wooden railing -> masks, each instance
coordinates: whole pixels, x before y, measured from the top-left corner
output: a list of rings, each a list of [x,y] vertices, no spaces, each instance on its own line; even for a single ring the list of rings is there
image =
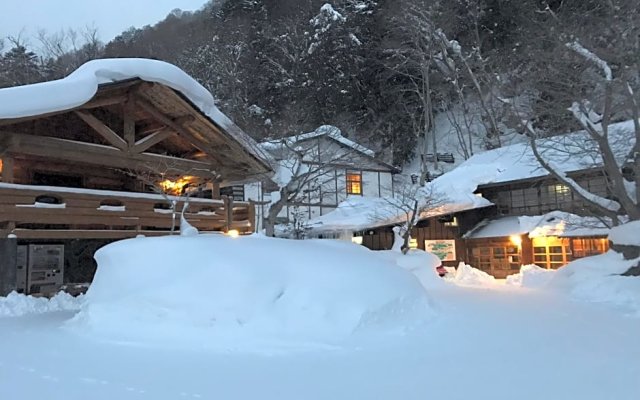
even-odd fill
[[[185,201],[189,203],[184,215],[187,221],[201,231],[216,231],[237,230],[243,233],[253,232],[255,214],[254,205],[244,202],[237,202],[225,197],[221,200],[178,197],[168,197],[156,194],[24,185],[0,183],[0,234],[4,237],[12,232],[20,238],[64,239],[83,238],[119,238],[132,237],[140,234],[149,235],[161,235],[169,233],[174,223],[174,216],[170,205],[172,201],[176,201],[175,229],[179,229],[181,212]]]

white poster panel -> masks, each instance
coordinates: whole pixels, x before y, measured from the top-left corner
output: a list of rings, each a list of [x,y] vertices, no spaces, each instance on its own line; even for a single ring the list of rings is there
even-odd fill
[[[435,255],[443,261],[455,261],[456,257],[455,240],[425,240],[425,250]]]

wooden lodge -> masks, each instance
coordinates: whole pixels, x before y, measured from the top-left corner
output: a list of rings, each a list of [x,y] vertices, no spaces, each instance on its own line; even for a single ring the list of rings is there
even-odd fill
[[[37,281],[18,276],[18,288],[26,292],[57,290],[61,283],[90,282],[95,267],[92,258],[95,249],[113,240],[144,235],[162,235],[171,233],[172,228],[179,229],[180,217],[175,215],[183,210],[186,220],[201,231],[225,231],[254,232],[255,207],[247,202],[239,202],[220,194],[220,187],[227,183],[259,179],[270,172],[270,168],[256,144],[211,104],[195,104],[187,90],[179,90],[157,80],[132,77],[98,84],[95,94],[71,107],[67,105],[39,112],[31,110],[8,117],[0,110],[0,236],[18,244],[17,258],[18,268],[42,269],[48,276],[64,269],[64,278]],[[63,80],[0,90],[0,101],[35,93],[42,87],[44,97],[53,95],[46,84],[57,84],[57,89],[73,91],[77,83]],[[37,255],[38,249],[47,252],[60,255],[61,259]],[[190,77],[180,77],[197,85]],[[161,63],[149,60],[136,60],[140,62]]]
[[[598,218],[571,188],[554,179],[539,165],[528,144],[517,144],[477,154],[454,169],[429,183],[432,192],[441,196],[443,205],[426,213],[411,232],[411,247],[429,251],[440,257],[444,265],[455,267],[462,261],[499,278],[517,273],[522,265],[535,264],[544,268],[555,269],[579,258],[604,253],[609,249],[608,236],[609,229],[604,218]],[[404,216],[400,215],[387,221],[374,218],[374,212],[365,206],[357,207],[346,204],[333,216],[329,214],[310,221],[311,236],[329,238],[348,238],[373,250],[391,249],[394,241],[393,226],[402,223]],[[542,139],[538,147],[546,146],[546,156],[555,160],[563,172],[589,193],[611,199],[610,185],[598,161],[597,152],[588,152],[589,145],[583,134],[576,132],[553,139]],[[609,136],[616,159],[622,167],[633,145],[633,123],[629,121],[611,125]],[[562,147],[581,148],[580,152],[568,151]]]

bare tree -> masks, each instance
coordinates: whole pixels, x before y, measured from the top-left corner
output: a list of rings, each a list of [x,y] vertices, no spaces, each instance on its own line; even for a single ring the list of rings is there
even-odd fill
[[[546,156],[544,147],[536,140],[542,136],[530,122],[526,124],[533,153],[540,164],[556,179],[572,189],[573,193],[598,214],[608,217],[617,225],[622,222],[620,217],[625,215],[632,220],[640,220],[640,111],[638,99],[632,87],[632,83],[623,76],[615,76],[612,69],[606,61],[580,44],[577,40],[566,43],[566,47],[586,63],[600,71],[601,77],[598,83],[599,90],[591,91],[592,98],[576,99],[569,110],[585,131],[584,138],[573,146],[573,156],[587,155],[602,166],[611,198],[605,198],[589,191],[563,172],[558,160]],[[628,136],[616,140],[611,130],[613,123],[612,114],[620,109],[625,109],[633,122],[633,137]],[[545,139],[546,146],[553,146],[565,138],[561,137]],[[635,138],[635,143],[630,152],[624,151]],[[624,152],[621,154],[621,145]]]
[[[330,146],[323,144],[322,137],[308,138],[304,134],[271,142],[272,151],[275,159],[273,168],[276,173],[272,180],[278,188],[271,193],[271,201],[267,206],[264,223],[266,236],[274,236],[278,216],[285,206],[295,206],[303,203],[322,202],[322,198],[328,194],[335,194],[335,184],[329,184],[337,179],[339,172],[351,167],[358,168],[352,162],[354,150],[340,145]],[[331,125],[318,128],[327,130],[326,135],[340,135],[340,131]],[[302,229],[300,218],[295,218],[299,229]]]
[[[395,187],[394,196],[383,198],[385,204],[380,207],[372,213],[372,220],[377,221],[387,221],[394,224],[399,228],[397,232],[402,239],[402,244],[400,248],[405,255],[408,251],[410,247],[411,232],[421,220],[430,216],[438,214],[442,207],[446,204],[447,200],[445,195],[436,191],[431,183],[423,186],[416,184],[406,183]]]
[[[434,168],[438,169],[437,158],[437,139],[434,131],[433,114],[434,103],[433,98],[432,75],[435,64],[435,57],[438,50],[437,44],[434,39],[435,30],[428,10],[420,3],[406,5],[397,20],[398,32],[402,42],[399,46],[386,50],[389,61],[387,66],[397,77],[396,93],[405,113],[409,116],[413,132],[417,138],[422,138],[422,146],[419,150],[421,158],[421,172],[419,180],[421,186],[427,180],[428,172],[428,161],[427,154],[433,154]]]

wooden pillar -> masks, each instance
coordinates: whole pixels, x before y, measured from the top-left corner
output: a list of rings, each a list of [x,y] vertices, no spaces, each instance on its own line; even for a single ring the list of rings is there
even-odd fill
[[[123,111],[123,115],[124,127],[123,125],[124,138],[127,143],[129,150],[135,145],[135,130],[134,107],[134,103],[132,99],[130,99],[124,104]]]
[[[3,157],[2,160],[2,182],[7,183],[13,183],[14,179],[14,159],[11,157]]]
[[[220,183],[215,181],[213,182],[212,183],[212,199],[217,200],[221,199],[220,190]]]
[[[250,200],[249,202],[248,211],[248,219],[251,224],[251,227],[250,231],[256,234],[257,230],[257,226],[256,213],[255,202]]]
[[[223,204],[224,202],[225,217],[226,221],[225,222],[225,231],[229,231],[232,229],[233,217],[233,199],[225,195],[226,196],[222,196]]]
[[[0,238],[0,296],[5,296],[17,289],[17,238],[13,235],[8,238]]]
[[[533,248],[532,241],[526,233],[521,236],[521,249],[522,265],[526,265],[533,264]]]

